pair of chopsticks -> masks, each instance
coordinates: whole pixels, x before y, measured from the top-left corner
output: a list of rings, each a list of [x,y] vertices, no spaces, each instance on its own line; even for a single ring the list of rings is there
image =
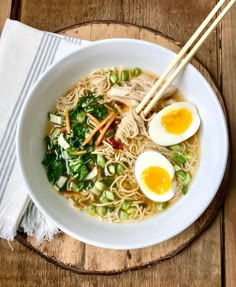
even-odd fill
[[[218,24],[236,1],[236,0],[230,0],[229,2],[216,18],[189,52],[186,56],[185,54],[194,43],[216,14],[223,4],[224,4],[225,0],[220,0],[203,22],[188,41],[181,50],[154,85],[151,89],[136,108],[136,112],[140,113],[142,109],[145,116],[149,113],[156,104],[163,94],[168,87],[174,80],[182,70],[190,61],[202,44],[212,31]],[[172,72],[169,78],[165,81],[166,77]],[[152,95],[158,90],[155,96]],[[175,66],[177,68],[174,70]]]

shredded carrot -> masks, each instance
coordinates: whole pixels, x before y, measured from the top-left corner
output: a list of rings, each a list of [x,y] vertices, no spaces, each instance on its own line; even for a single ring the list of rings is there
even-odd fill
[[[89,113],[87,113],[87,115],[91,121],[92,120],[96,125],[99,125],[100,123],[100,121],[95,117],[91,114]]]
[[[110,111],[114,111],[114,109],[108,105],[106,104],[103,105]]]
[[[102,169],[99,165],[97,168],[97,180],[100,181],[102,180]]]
[[[90,121],[89,122],[95,127],[97,127],[98,124],[99,126],[100,122],[100,121],[92,115],[89,113],[87,113],[88,118],[89,116]],[[102,129],[100,129],[99,131],[101,134],[102,130]]]
[[[97,125],[94,121],[90,120],[89,119],[89,123],[93,125],[95,127],[97,127]]]
[[[82,146],[86,145],[92,138],[98,130],[99,131],[113,116],[114,118],[115,113],[113,112],[111,112],[103,121],[98,124],[100,125],[97,125],[97,128],[96,126],[84,141],[82,144]]]
[[[76,151],[70,153],[73,155],[82,155],[87,153],[87,151],[85,150],[80,150],[82,151]]]
[[[106,132],[112,123],[115,119],[117,115],[118,114],[113,114],[115,115],[111,118],[110,119],[106,124],[106,126],[105,126],[97,139],[95,143],[95,146],[98,146],[102,140]]]
[[[65,110],[65,114],[66,126],[66,130],[69,135],[70,132],[70,123],[69,114],[69,110],[67,107]]]
[[[60,130],[62,132],[64,132],[68,129],[66,127],[62,127]]]

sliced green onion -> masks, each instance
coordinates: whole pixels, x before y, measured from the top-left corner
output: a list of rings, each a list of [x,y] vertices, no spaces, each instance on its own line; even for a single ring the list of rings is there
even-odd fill
[[[136,67],[132,70],[132,74],[135,78],[136,77],[142,73],[142,70],[140,68]]]
[[[79,189],[79,187],[75,182],[71,181],[69,187],[71,188],[69,189],[75,192],[81,191]]]
[[[101,206],[97,208],[97,214],[101,216],[105,216],[107,212],[107,208],[103,206]]]
[[[95,187],[100,190],[103,191],[106,189],[106,186],[103,182],[99,181],[101,182],[97,181],[95,184]]]
[[[111,71],[110,74],[110,80],[112,84],[115,84],[117,82],[118,78],[115,72]]]
[[[105,166],[105,158],[101,155],[98,154],[97,157],[97,163],[100,167],[104,168]]]
[[[88,205],[85,210],[87,214],[91,215],[95,215],[96,209],[94,205]]]
[[[119,164],[117,166],[117,174],[119,175],[123,175],[124,173],[124,169],[123,165]]]
[[[115,200],[115,197],[113,192],[112,191],[108,191],[108,190],[104,192],[105,195],[108,200],[113,201]]]
[[[177,144],[169,146],[169,149],[173,151],[180,151],[180,145]]]
[[[182,189],[182,194],[185,195],[188,191],[188,187],[187,186],[183,186]]]
[[[57,191],[60,191],[60,189],[56,184],[54,186],[53,184],[53,188]]]
[[[191,181],[191,177],[190,173],[186,172],[186,176],[184,181],[182,182],[186,185],[188,185]]]
[[[110,174],[114,175],[116,173],[116,169],[115,165],[112,164],[108,166],[108,170],[110,173]]]
[[[84,180],[87,181],[87,180],[91,180],[97,176],[98,171],[96,165],[89,173],[85,178]]]
[[[94,187],[89,190],[95,195],[99,197],[99,195],[100,197],[102,193],[103,192],[95,187]]]
[[[182,170],[180,170],[176,172],[177,177],[183,182],[184,182],[186,178],[186,173]]]
[[[130,217],[129,216],[125,211],[121,210],[119,214],[120,219],[122,220],[126,220]]]
[[[103,178],[103,182],[108,186],[109,186],[113,183],[114,179],[112,176],[107,176]]]
[[[123,204],[122,202],[122,208],[121,206],[122,210],[126,211],[130,208],[131,204],[131,200],[124,200]]]
[[[123,70],[121,73],[120,80],[123,81],[127,81],[129,78],[129,72],[127,70]]]
[[[113,205],[108,207],[108,212],[111,213],[115,210],[115,206]]]
[[[104,195],[102,195],[99,199],[100,202],[103,203],[108,203],[109,202],[108,198]]]
[[[130,207],[132,208],[129,208],[126,212],[130,215],[135,213],[137,209],[134,207]]]
[[[186,162],[186,158],[181,154],[177,154],[176,156],[175,154],[174,160],[179,164],[185,164]]]
[[[185,158],[189,160],[191,160],[193,157],[193,153],[189,151],[185,151],[184,154]]]
[[[178,171],[182,169],[181,168],[179,165],[174,165],[174,169],[176,173]]]
[[[162,211],[166,209],[168,205],[168,203],[166,202],[159,202],[157,205],[157,209],[160,211]]]

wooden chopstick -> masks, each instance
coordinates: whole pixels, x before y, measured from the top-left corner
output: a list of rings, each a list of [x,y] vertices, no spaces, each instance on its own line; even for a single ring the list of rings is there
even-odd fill
[[[189,49],[199,36],[209,23],[213,17],[221,7],[225,1],[226,0],[220,0],[210,13],[188,41],[181,50],[174,60],[167,68],[158,80],[136,108],[136,112],[139,113],[144,107],[152,97],[155,92],[161,85],[165,80],[165,79],[170,73],[176,65],[180,62],[187,51]]]
[[[170,77],[164,84],[147,106],[144,110],[144,115],[146,116],[151,110],[155,105],[167,88],[178,75],[182,70],[189,62],[209,35],[212,31],[222,19],[236,1],[236,0],[231,0],[225,7],[218,16],[213,22],[200,39],[192,49],[182,61]]]

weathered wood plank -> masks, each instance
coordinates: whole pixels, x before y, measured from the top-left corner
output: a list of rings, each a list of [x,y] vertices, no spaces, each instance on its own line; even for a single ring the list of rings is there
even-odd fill
[[[4,24],[6,20],[6,19],[10,17],[11,10],[12,0],[1,0],[0,5],[0,35]]]
[[[223,21],[222,26],[222,80],[224,97],[227,105],[231,131],[232,153],[232,157],[231,180],[229,186],[228,195],[226,199],[224,211],[225,253],[225,281],[227,287],[233,287],[236,283],[236,239],[236,179],[235,175],[236,171],[236,148],[235,144],[236,140],[236,96],[236,46],[236,7],[233,7],[227,16]]]
[[[208,1],[202,0],[197,1],[191,0],[178,0],[174,1],[168,0],[112,0],[96,1],[98,0],[83,1],[69,0],[65,1],[51,0],[50,1],[44,0],[21,0],[21,21],[40,29],[52,31],[57,31],[65,28],[74,25],[90,21],[103,20],[110,20],[135,24],[157,30],[166,35],[182,43],[185,43],[210,11],[218,0],[212,0]],[[198,53],[198,57],[211,72],[216,79],[217,73],[217,51],[216,32],[213,32]],[[206,58],[205,52],[210,56]]]
[[[145,287],[167,287],[178,286],[182,287],[186,286],[197,287],[203,286],[212,287],[221,287],[220,271],[221,265],[219,256],[217,254],[220,247],[219,235],[220,231],[220,217],[219,215],[212,226],[188,248],[176,257],[162,262],[152,267],[119,275],[106,276],[96,275],[81,275],[68,271],[62,269],[48,262],[30,251],[15,241],[12,244],[14,251],[13,253],[5,240],[0,240],[0,285],[6,287],[13,287],[11,286],[23,287],[27,286],[34,287],[43,286],[52,287],[56,286],[65,287],[72,287],[76,286],[85,287],[100,287],[104,286],[127,287],[127,286],[134,287],[140,286]]]

